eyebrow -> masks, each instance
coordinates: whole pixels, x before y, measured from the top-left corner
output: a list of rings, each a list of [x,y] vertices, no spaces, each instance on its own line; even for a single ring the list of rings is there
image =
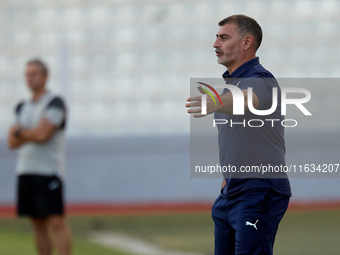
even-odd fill
[[[219,34],[221,35],[216,34],[216,38],[221,37],[231,37],[227,34]]]

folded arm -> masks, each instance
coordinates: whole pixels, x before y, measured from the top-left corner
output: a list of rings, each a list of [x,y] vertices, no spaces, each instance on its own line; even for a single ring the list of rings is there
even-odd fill
[[[27,142],[44,143],[48,142],[56,131],[57,127],[49,122],[47,118],[43,118],[39,123],[36,128],[30,129],[23,129],[19,127],[11,127],[11,128],[8,135],[8,146],[10,149],[14,149],[19,147],[25,143]]]

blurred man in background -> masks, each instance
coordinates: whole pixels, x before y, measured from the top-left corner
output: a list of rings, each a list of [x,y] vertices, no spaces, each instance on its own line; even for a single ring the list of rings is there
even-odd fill
[[[16,171],[18,176],[18,216],[29,216],[33,225],[37,250],[40,255],[52,255],[52,241],[59,255],[71,255],[71,233],[64,216],[63,191],[64,153],[64,140],[66,120],[66,109],[63,100],[45,89],[45,87],[48,76],[48,70],[45,64],[36,58],[27,63],[25,76],[28,87],[32,93],[31,99],[19,103],[15,108],[16,124],[10,128],[8,136],[8,145],[10,149],[14,149],[18,148],[18,159]]]
[[[223,119],[235,125],[218,125],[218,139],[220,159],[220,166],[235,166],[236,172],[225,173],[220,195],[215,202],[212,208],[212,216],[215,223],[215,255],[232,255],[236,254],[255,255],[272,255],[274,242],[279,223],[287,209],[291,194],[290,185],[286,173],[282,172],[274,175],[264,175],[260,172],[240,173],[243,166],[285,166],[285,154],[284,127],[280,124],[283,119],[281,112],[281,106],[280,89],[273,75],[262,66],[255,54],[262,41],[262,30],[258,23],[253,19],[244,15],[233,15],[219,22],[220,27],[214,46],[218,63],[224,65],[228,70],[222,75],[227,84],[236,86],[243,91],[245,113],[241,115],[233,115],[233,96],[229,90],[225,89],[220,97],[223,104],[215,104],[211,98],[207,96],[207,114],[214,113],[214,119]],[[276,88],[278,92],[278,105],[275,111],[268,115],[256,115],[249,111],[248,98],[248,88],[252,88],[252,100],[253,108],[260,110],[270,109],[273,103],[272,88]],[[200,107],[187,112],[196,114],[193,117],[203,117],[201,113],[201,97],[190,97],[185,107]],[[243,123],[248,123],[253,119],[259,119],[265,123],[262,127],[252,127]],[[281,120],[275,124],[265,121],[267,119]]]

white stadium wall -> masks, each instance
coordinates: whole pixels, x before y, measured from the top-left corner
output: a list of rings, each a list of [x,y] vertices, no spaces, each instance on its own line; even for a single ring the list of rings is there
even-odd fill
[[[51,73],[48,85],[50,89],[61,94],[67,99],[69,112],[67,137],[69,146],[67,158],[67,197],[70,202],[84,201],[89,202],[97,201],[122,202],[172,200],[212,200],[217,196],[220,183],[219,179],[189,179],[189,117],[184,107],[185,101],[189,94],[190,77],[220,77],[224,70],[216,61],[213,45],[218,27],[217,22],[230,15],[241,13],[255,18],[263,28],[264,36],[258,55],[262,64],[278,78],[340,78],[340,50],[339,17],[340,1],[278,1],[261,0],[257,1],[144,0],[140,1],[124,0],[110,1],[106,0],[88,1],[69,0],[65,1],[0,1],[0,147],[1,183],[0,204],[13,203],[15,180],[13,170],[15,166],[15,153],[7,151],[5,141],[7,131],[13,120],[14,107],[18,101],[29,96],[23,78],[25,63],[28,59],[38,57],[47,62]],[[314,120],[319,123],[327,119],[327,123],[318,126],[305,122],[303,128],[310,135],[330,138],[339,136],[338,100],[340,87],[315,86],[309,88],[323,98],[331,110],[326,115],[319,111],[320,102],[311,100],[307,105],[316,116]],[[340,190],[337,179],[293,179],[292,183],[295,200],[340,200]],[[297,145],[297,134],[287,131],[287,158],[292,161],[297,152],[311,158],[320,153],[316,144],[313,151],[311,143],[306,143],[308,154]],[[158,152],[159,144],[152,143],[156,139],[173,148],[163,153]],[[83,153],[80,147],[85,148],[93,144],[108,150],[92,150]],[[330,155],[338,155],[339,147],[333,147]],[[119,144],[114,149],[106,141]],[[174,147],[173,142],[179,142],[181,149]],[[141,144],[151,148],[147,153]]]

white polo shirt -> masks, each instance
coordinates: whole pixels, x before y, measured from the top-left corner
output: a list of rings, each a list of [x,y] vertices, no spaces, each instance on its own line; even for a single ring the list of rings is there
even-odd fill
[[[47,118],[50,123],[58,127],[57,130],[49,141],[45,143],[27,142],[20,147],[18,151],[18,160],[16,170],[17,175],[27,174],[48,175],[46,176],[57,175],[62,178],[64,175],[65,145],[66,108],[63,100],[61,97],[54,95],[50,92],[46,92],[38,101],[27,100],[18,104],[15,111],[17,124],[21,126],[24,129],[31,129],[36,128],[42,118]]]

